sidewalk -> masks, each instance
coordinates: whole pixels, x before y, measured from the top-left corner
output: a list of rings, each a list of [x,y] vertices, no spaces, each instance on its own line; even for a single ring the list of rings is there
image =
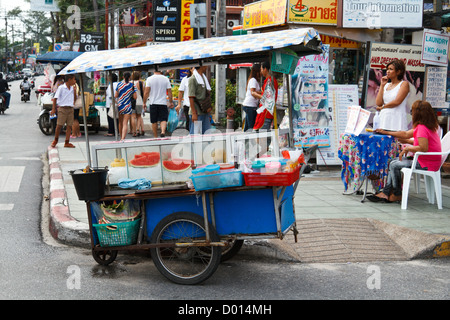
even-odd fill
[[[426,198],[423,182],[421,184],[423,194],[417,194],[411,190],[409,197],[407,210],[401,210],[399,203],[372,203],[367,200],[361,204],[362,195],[345,195],[338,167],[327,168],[323,166],[319,170],[303,176],[300,181],[295,196],[295,211],[299,233],[297,244],[290,233],[284,240],[261,241],[255,246],[244,246],[244,251],[258,255],[258,244],[267,254],[304,262],[357,262],[378,260],[405,260],[422,257],[437,256],[450,256],[450,179],[442,178],[443,210],[438,210],[436,204],[429,204]],[[50,184],[50,227],[52,235],[57,239],[71,245],[88,246],[90,242],[85,201],[79,201],[69,171],[84,168],[87,164],[85,137],[71,141],[77,148],[63,148],[63,144],[48,149]],[[92,136],[90,145],[112,140],[105,138],[102,132]],[[249,251],[245,247],[254,247]]]

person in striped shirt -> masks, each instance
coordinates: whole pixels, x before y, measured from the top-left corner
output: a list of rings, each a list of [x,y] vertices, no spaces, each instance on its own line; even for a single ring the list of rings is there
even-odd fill
[[[133,82],[130,82],[131,74],[132,73],[126,72],[124,74],[124,80],[118,83],[116,89],[115,96],[117,103],[119,114],[119,131],[121,134],[121,140],[125,140],[128,129],[128,125],[132,112],[131,98],[137,99],[137,90]]]

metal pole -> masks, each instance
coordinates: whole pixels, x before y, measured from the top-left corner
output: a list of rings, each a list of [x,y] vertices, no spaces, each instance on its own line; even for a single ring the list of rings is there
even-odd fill
[[[80,74],[80,88],[82,100],[82,106],[83,122],[85,135],[86,143],[86,149],[88,164],[89,168],[91,168],[91,160],[89,143],[89,139],[87,125],[86,108],[85,104],[86,104],[84,95],[83,74]]]
[[[291,89],[292,81],[291,75],[286,75],[285,80],[285,86],[287,94],[288,105],[289,125],[289,147],[293,147],[294,145],[293,140],[294,142],[293,129],[293,113],[292,98]]]

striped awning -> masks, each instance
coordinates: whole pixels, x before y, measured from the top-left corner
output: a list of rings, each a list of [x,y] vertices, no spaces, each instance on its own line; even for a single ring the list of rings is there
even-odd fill
[[[85,52],[65,67],[59,74],[68,74],[135,68],[152,69],[157,68],[161,70],[203,64],[223,64],[261,61],[268,58],[267,53],[277,49],[288,48],[295,51],[301,56],[322,52],[322,45],[318,32],[312,28],[301,28],[263,33],[201,39],[192,41],[168,43],[143,47],[100,51],[94,52]]]

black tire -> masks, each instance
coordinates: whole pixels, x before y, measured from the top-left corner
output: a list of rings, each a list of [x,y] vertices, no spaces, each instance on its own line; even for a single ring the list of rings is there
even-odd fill
[[[114,262],[117,256],[118,252],[117,250],[107,250],[107,249],[100,251],[96,251],[92,248],[92,255],[94,259],[98,264],[106,266]]]
[[[38,122],[41,132],[45,134],[46,135],[52,135],[54,132],[55,126],[53,120],[51,120],[49,114],[47,113],[43,113],[45,114],[40,115]]]
[[[244,240],[237,240],[233,239],[229,241],[229,245],[223,249],[222,250],[221,262],[227,261],[228,260],[235,256],[240,250],[241,249],[244,242]]]
[[[190,285],[201,283],[210,277],[216,270],[220,263],[221,255],[221,247],[217,246],[208,246],[198,247],[194,246],[178,247],[153,248],[150,250],[153,262],[160,273],[170,280],[176,283]],[[200,240],[201,241],[205,239],[206,231],[203,217],[193,213],[187,212],[176,212],[162,219],[155,228],[152,234],[151,241],[152,244],[168,243],[189,243]],[[219,241],[219,237],[214,229],[210,224],[209,228],[211,241],[215,242]]]

